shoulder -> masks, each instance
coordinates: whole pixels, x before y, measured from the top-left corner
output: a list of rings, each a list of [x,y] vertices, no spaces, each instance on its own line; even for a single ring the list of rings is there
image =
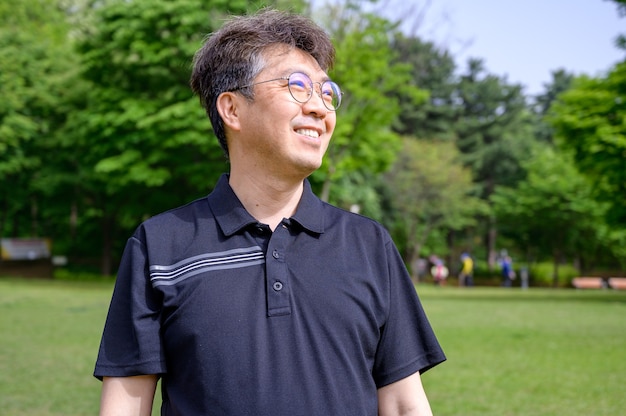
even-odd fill
[[[142,240],[148,238],[152,235],[175,235],[184,232],[188,232],[196,228],[199,222],[212,216],[206,197],[202,197],[186,204],[160,213],[149,218],[142,222],[136,230],[134,236]]]
[[[335,206],[324,202],[325,220],[325,232],[336,233],[334,232],[346,233],[349,235],[354,235],[360,238],[366,237],[385,240],[383,241],[390,242],[391,238],[387,229],[379,222],[373,219]]]

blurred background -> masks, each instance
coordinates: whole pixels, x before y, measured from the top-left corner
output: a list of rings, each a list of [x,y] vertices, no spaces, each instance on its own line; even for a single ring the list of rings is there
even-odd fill
[[[607,29],[594,10],[612,13],[611,25],[626,12],[626,1],[606,0],[559,2],[561,20],[554,20],[554,30],[537,37],[536,24],[555,14],[555,1],[544,11],[537,2],[523,3],[528,9],[503,9],[502,2],[390,1],[317,1],[85,0],[0,0],[0,236],[3,242],[0,275],[72,276],[114,276],[125,241],[141,220],[205,195],[228,166],[201,106],[188,87],[191,59],[205,36],[220,26],[228,16],[252,11],[266,5],[306,13],[329,32],[337,47],[337,62],[329,75],[346,91],[334,137],[321,169],[309,178],[320,198],[380,221],[390,230],[416,282],[433,279],[429,272],[434,257],[447,265],[452,280],[460,273],[463,253],[474,259],[474,284],[499,285],[503,259],[512,259],[512,270],[528,275],[531,286],[569,286],[574,276],[626,277],[626,35],[616,30],[604,44],[579,42]],[[547,65],[564,50],[596,66],[572,68],[569,61],[549,67],[542,80],[526,78],[523,67],[510,58],[510,69],[503,68],[502,56],[518,56]],[[510,33],[501,18],[524,21],[527,37],[511,24]],[[560,29],[573,22],[578,38],[563,37]],[[614,51],[605,63],[594,54],[597,49]],[[521,43],[536,53],[522,54]]]

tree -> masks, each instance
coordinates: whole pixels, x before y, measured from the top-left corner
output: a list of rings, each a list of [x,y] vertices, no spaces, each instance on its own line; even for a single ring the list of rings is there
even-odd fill
[[[567,257],[581,259],[583,265],[589,265],[605,246],[601,244],[606,237],[607,229],[603,219],[607,205],[593,199],[593,185],[589,180],[579,173],[567,153],[559,152],[547,145],[536,146],[532,157],[523,163],[528,176],[514,187],[498,187],[490,198],[496,214],[499,230],[525,248],[528,256],[537,260],[551,255],[554,264],[553,285],[558,286],[558,266]]]
[[[100,222],[99,233],[102,237],[102,272],[108,274],[114,262],[112,252],[121,252],[121,247],[114,246],[115,241],[123,242],[131,227],[144,217],[206,194],[219,175],[226,170],[226,161],[216,139],[212,136],[208,119],[188,86],[192,55],[200,46],[205,35],[221,25],[228,13],[243,13],[247,2],[229,3],[188,0],[167,1],[163,0],[129,1],[108,1],[96,13],[93,26],[80,36],[79,51],[82,57],[83,77],[91,85],[84,98],[84,108],[71,116],[58,146],[73,152],[66,163],[74,168],[75,180],[70,186],[77,189],[79,211],[91,222]]]
[[[463,155],[464,164],[472,169],[474,181],[481,187],[481,196],[487,201],[498,186],[513,186],[523,175],[520,162],[528,157],[533,140],[531,118],[520,86],[507,84],[505,80],[493,75],[487,74],[481,60],[471,59],[468,63],[467,72],[461,76],[454,98],[459,108],[456,124],[458,137],[457,144]],[[491,267],[495,266],[496,258],[496,228],[493,218],[487,218],[488,227],[485,240],[489,255],[488,260]]]
[[[393,197],[394,206],[402,232],[401,240],[405,242],[405,260],[412,266],[423,253],[424,246],[430,242],[432,250],[434,231],[439,230],[459,230],[474,224],[478,214],[485,214],[487,207],[474,193],[475,188],[472,182],[471,172],[461,164],[459,153],[453,142],[441,142],[404,138],[401,152],[389,173],[385,175],[386,182]]]
[[[418,104],[399,93],[398,98],[401,109],[398,122],[394,124],[394,130],[401,134],[426,139],[452,140],[455,138],[454,121],[456,114],[456,110],[452,102],[456,81],[454,72],[456,68],[453,58],[448,51],[437,47],[431,42],[424,42],[418,38],[408,37],[402,34],[396,34],[392,46],[397,54],[397,61],[407,65],[411,68],[411,77],[410,84],[428,91],[428,99]]]
[[[553,143],[553,137],[554,133],[552,128],[545,119],[549,112],[552,105],[560,94],[570,88],[574,77],[574,75],[567,73],[565,70],[562,69],[552,72],[552,82],[548,84],[544,84],[545,91],[535,97],[532,107],[533,112],[536,118],[535,125],[535,135],[538,140],[548,143]]]
[[[0,235],[23,236],[39,236],[41,231],[38,214],[40,193],[35,183],[41,175],[43,150],[58,126],[63,123],[65,116],[63,101],[71,92],[69,84],[73,74],[73,66],[76,60],[72,53],[65,13],[55,0],[41,1],[27,0],[17,3],[5,0],[0,0],[0,95],[2,99],[0,106]]]
[[[617,250],[625,246],[626,240],[626,172],[626,100],[626,63],[619,63],[603,78],[593,78],[582,76],[576,78],[571,89],[559,96],[558,102],[554,104],[549,119],[555,130],[558,144],[563,148],[573,153],[574,160],[580,171],[595,181],[596,199],[611,202],[607,220],[612,225],[615,242],[613,246]],[[615,254],[620,258],[626,258],[626,249]]]
[[[615,3],[616,3],[618,14],[622,17],[626,16],[626,0],[609,0]],[[626,35],[622,34],[619,34],[615,40],[615,43],[617,47],[623,50],[626,50]]]
[[[371,13],[363,13],[357,1],[349,1],[342,5],[338,4],[326,6],[324,16],[326,20],[322,22],[333,38],[337,51],[338,60],[331,74],[345,92],[344,102],[338,112],[338,123],[321,169],[313,174],[312,180],[321,190],[321,199],[350,205],[364,202],[355,200],[345,202],[336,200],[334,195],[346,195],[341,189],[331,191],[331,185],[356,181],[364,176],[365,172],[375,175],[386,171],[392,163],[400,144],[400,137],[391,130],[391,124],[397,119],[400,109],[397,99],[399,92],[417,102],[426,98],[426,93],[411,84],[408,66],[397,63],[390,44],[397,25]]]

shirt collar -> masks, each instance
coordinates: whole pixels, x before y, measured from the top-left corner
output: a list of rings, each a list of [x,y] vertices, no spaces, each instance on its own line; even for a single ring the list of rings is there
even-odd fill
[[[231,236],[249,225],[259,223],[256,219],[246,211],[230,186],[228,181],[229,175],[224,173],[218,181],[214,189],[207,198],[210,207],[224,235]],[[313,193],[308,179],[304,179],[303,194],[297,208],[296,212],[291,219],[299,224],[305,229],[313,233],[320,234],[324,232],[323,210],[325,204]]]

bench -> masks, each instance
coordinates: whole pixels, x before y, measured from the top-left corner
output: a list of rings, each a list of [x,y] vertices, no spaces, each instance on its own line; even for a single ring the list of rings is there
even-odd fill
[[[606,287],[604,279],[600,277],[577,277],[572,280],[572,285],[577,289],[602,289]]]
[[[619,290],[626,290],[626,278],[622,277],[620,278],[609,278],[608,280],[608,284],[612,289]]]
[[[51,240],[44,238],[0,238],[0,276],[49,278],[53,278],[53,266],[51,262]]]

